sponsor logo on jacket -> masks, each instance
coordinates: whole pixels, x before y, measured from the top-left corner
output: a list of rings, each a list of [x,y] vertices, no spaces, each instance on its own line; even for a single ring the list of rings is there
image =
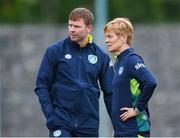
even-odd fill
[[[146,66],[142,63],[138,63],[135,65],[135,69],[138,70],[140,68],[144,67]]]

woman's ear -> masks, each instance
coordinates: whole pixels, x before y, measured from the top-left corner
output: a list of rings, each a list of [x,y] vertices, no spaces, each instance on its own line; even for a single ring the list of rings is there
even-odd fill
[[[123,42],[127,43],[127,35],[123,35],[121,38]]]

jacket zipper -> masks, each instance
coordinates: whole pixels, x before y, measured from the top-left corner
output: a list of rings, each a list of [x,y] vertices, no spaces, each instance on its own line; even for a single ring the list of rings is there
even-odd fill
[[[81,74],[80,76],[81,72],[81,62],[82,58],[81,53],[81,47],[80,47],[79,60],[79,80],[81,83]]]

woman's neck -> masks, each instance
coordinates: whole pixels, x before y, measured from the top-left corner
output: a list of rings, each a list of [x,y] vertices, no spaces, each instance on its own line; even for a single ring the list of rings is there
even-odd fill
[[[129,48],[129,45],[127,44],[125,44],[121,46],[118,50],[119,51],[114,52],[115,55],[119,55],[120,54],[124,51]]]

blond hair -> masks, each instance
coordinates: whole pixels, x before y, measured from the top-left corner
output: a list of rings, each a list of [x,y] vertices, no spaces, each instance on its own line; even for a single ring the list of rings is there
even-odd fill
[[[134,31],[133,26],[129,20],[128,18],[116,18],[114,19],[105,25],[104,30],[105,33],[111,31],[116,32],[114,33],[118,36],[122,36],[127,35],[127,44],[130,45],[131,45],[131,43]]]

